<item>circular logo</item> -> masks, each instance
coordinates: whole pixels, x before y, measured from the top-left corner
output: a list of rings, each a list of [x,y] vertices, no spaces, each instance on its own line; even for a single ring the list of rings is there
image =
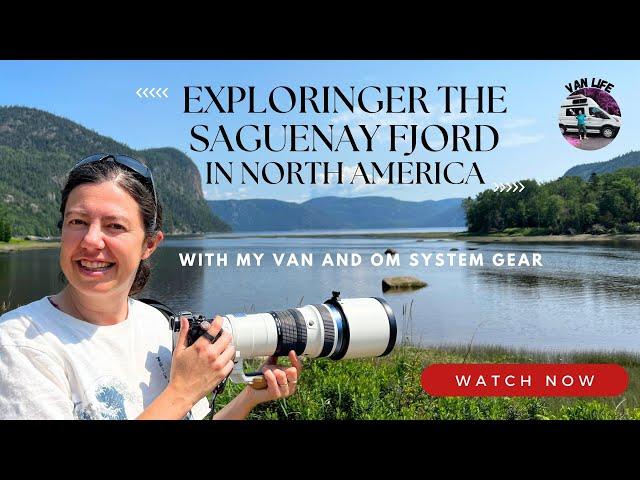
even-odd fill
[[[561,104],[559,115],[559,126],[564,139],[573,146],[582,150],[596,150],[604,147],[613,141],[621,127],[621,111],[616,101],[609,93],[597,88],[583,88],[572,93]]]

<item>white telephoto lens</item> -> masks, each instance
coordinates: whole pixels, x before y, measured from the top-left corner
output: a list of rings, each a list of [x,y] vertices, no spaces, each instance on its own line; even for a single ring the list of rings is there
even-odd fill
[[[291,349],[298,355],[304,355],[311,358],[326,357],[336,360],[344,358],[360,358],[386,355],[391,352],[395,345],[397,330],[395,317],[389,305],[382,298],[363,298],[341,299],[335,296],[323,304],[311,305],[280,311],[252,314],[232,314],[224,315],[223,329],[231,334],[233,338],[232,343],[245,359],[262,356],[279,355],[286,356]]]

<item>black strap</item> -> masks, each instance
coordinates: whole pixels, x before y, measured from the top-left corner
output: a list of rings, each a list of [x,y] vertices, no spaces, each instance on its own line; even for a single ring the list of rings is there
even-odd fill
[[[176,315],[171,309],[171,308],[161,302],[153,299],[147,298],[139,298],[138,300],[151,306],[155,308],[161,312],[165,317],[170,324],[171,321],[171,317]]]

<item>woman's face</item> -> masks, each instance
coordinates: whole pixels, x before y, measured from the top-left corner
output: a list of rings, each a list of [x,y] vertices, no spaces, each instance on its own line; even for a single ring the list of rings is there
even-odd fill
[[[141,260],[149,257],[163,238],[160,232],[154,240],[145,241],[141,211],[136,201],[124,190],[111,181],[97,184],[83,184],[73,189],[69,195],[63,219],[60,259],[61,268],[71,286],[79,292],[87,295],[116,294],[128,294]]]

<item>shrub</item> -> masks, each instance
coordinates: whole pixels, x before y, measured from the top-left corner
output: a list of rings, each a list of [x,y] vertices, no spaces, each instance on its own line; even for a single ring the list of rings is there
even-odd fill
[[[618,227],[621,232],[626,233],[640,233],[640,223],[638,222],[627,222],[629,223],[619,225]]]
[[[599,224],[594,224],[591,228],[590,233],[594,235],[599,235],[608,233],[607,232],[607,230],[603,225]]]

